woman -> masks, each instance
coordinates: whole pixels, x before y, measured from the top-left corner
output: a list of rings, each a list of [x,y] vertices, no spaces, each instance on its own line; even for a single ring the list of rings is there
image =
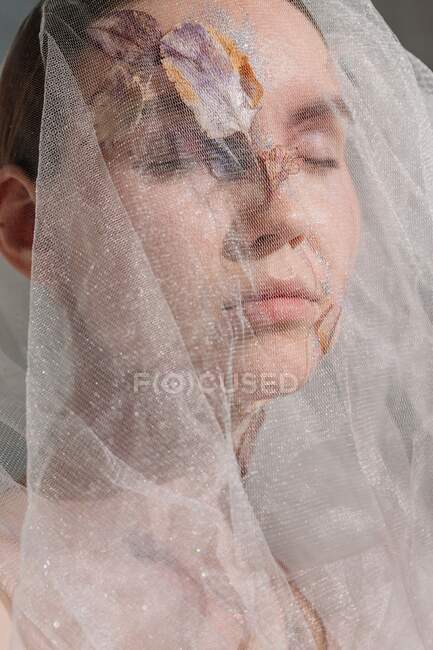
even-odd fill
[[[10,263],[32,280],[27,389],[28,502],[21,541],[21,568],[15,593],[13,647],[186,648],[420,647],[432,638],[420,604],[414,613],[413,599],[429,587],[422,580],[409,584],[401,560],[406,554],[394,530],[411,531],[413,513],[425,515],[425,495],[414,498],[407,470],[413,451],[404,446],[408,413],[423,416],[422,432],[432,414],[423,395],[431,376],[425,356],[431,337],[431,322],[420,292],[431,268],[424,258],[415,275],[410,246],[392,232],[376,237],[393,220],[399,173],[411,185],[398,163],[406,156],[405,141],[394,142],[385,118],[375,138],[400,156],[385,158],[390,181],[371,151],[371,116],[361,95],[369,87],[354,57],[348,70],[339,64],[312,15],[301,3],[255,0],[181,3],[142,1],[126,4],[46,2],[27,24],[27,33],[40,29],[44,76],[33,88],[39,108],[24,101],[25,130],[4,126],[0,196],[1,250]],[[354,180],[360,183],[371,213],[387,207],[381,222],[363,224],[364,246],[360,260],[361,210]],[[380,372],[406,391],[400,413],[385,380],[362,384],[370,374]],[[350,279],[354,281],[344,340],[333,350]],[[425,384],[412,395],[408,359],[422,364]],[[414,216],[428,194],[421,177],[410,195]],[[376,255],[379,250],[396,275],[384,281]],[[13,60],[4,70],[3,92],[18,68]],[[417,255],[432,237],[428,225],[416,248]],[[347,147],[348,135],[356,136],[351,171]],[[349,4],[340,14],[343,33],[351,17]],[[422,566],[429,559],[415,527]],[[367,366],[364,353],[375,350],[377,357]],[[390,335],[388,305],[392,305],[394,327]],[[388,110],[402,118],[397,100]],[[275,443],[286,445],[275,459]],[[375,425],[365,418],[367,402]],[[394,297],[397,278],[402,302]],[[387,191],[369,193],[377,183]]]

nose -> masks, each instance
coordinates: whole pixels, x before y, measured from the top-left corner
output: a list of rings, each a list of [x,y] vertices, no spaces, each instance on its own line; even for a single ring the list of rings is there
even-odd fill
[[[239,263],[249,260],[259,260],[274,253],[279,249],[285,247],[294,249],[302,243],[309,233],[308,225],[296,211],[294,201],[287,192],[277,188],[264,192],[260,185],[259,181],[251,181],[242,188],[238,187],[234,196],[236,217],[232,221],[224,239],[222,253],[224,258],[232,262]]]
[[[280,248],[287,245],[293,248],[301,244],[306,235],[305,229],[306,225],[295,213],[293,199],[280,187],[294,174],[299,172],[303,161],[298,155],[298,151],[277,146],[257,154],[257,164],[248,177],[243,179],[237,184],[234,196],[235,217],[224,240],[223,257],[234,262],[245,260],[259,259],[272,254]]]

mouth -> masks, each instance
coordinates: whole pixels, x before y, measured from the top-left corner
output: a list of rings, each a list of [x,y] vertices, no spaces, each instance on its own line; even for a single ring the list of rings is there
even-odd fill
[[[242,292],[238,300],[229,302],[224,305],[225,310],[236,312],[241,311],[255,331],[263,329],[286,325],[297,325],[301,324],[313,326],[319,318],[321,313],[321,307],[320,303],[324,297],[323,291],[312,290],[299,280],[291,280],[289,281],[270,281],[259,287],[257,291]]]

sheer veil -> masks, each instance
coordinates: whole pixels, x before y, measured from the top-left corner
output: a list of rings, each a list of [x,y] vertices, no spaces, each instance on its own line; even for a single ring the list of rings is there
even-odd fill
[[[433,121],[433,73],[401,45],[368,0],[310,0],[304,13],[287,3],[230,2],[136,2],[130,6],[80,0],[46,0],[42,3],[40,38],[45,77],[27,337],[27,285],[0,303],[0,434],[0,587],[13,598],[12,649],[78,648],[82,650],[165,649],[433,649]],[[281,88],[286,77],[308,89],[327,89],[327,72],[340,98],[309,106],[308,129],[297,131],[295,148],[284,142],[275,117],[283,112]],[[346,171],[331,158],[344,122]],[[322,171],[313,170],[315,148],[322,147]],[[330,57],[319,78],[319,47]],[[287,53],[296,50],[305,60],[301,69]],[[294,109],[298,98],[289,86],[286,99]]]

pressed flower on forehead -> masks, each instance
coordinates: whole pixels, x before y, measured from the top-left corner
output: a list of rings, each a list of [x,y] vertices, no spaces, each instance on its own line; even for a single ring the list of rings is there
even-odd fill
[[[140,122],[145,100],[145,86],[137,75],[131,75],[121,64],[115,64],[98,92],[94,94],[91,100],[94,116],[94,125],[98,141],[102,145],[108,142],[112,143],[133,130]]]
[[[237,132],[248,133],[250,129],[263,93],[263,89],[245,55],[240,52],[235,43],[212,28],[204,26],[197,22],[185,22],[168,33],[161,39],[161,51],[162,63],[170,80],[174,83],[181,98],[191,109],[201,127],[210,138],[217,139],[228,137]]]
[[[147,13],[131,10],[121,10],[113,12],[93,23],[88,29],[88,35],[94,44],[110,57],[136,67],[147,67],[156,65],[159,61],[159,46],[162,35],[156,19]]]
[[[125,10],[114,12],[93,24],[88,30],[91,42],[115,62],[100,88],[92,97],[91,103],[95,116],[95,127],[100,144],[112,143],[135,129],[148,113],[146,107],[171,106],[170,97],[176,96],[208,140],[208,146],[203,145],[200,149],[211,172],[219,178],[235,178],[258,165],[251,147],[250,129],[263,95],[263,89],[255,74],[246,54],[240,51],[233,41],[210,26],[205,26],[197,22],[185,22],[163,36],[155,19],[144,12]]]
[[[161,69],[159,47],[162,34],[155,19],[147,13],[130,10],[120,10],[103,17],[91,25],[87,31],[91,42],[114,61],[99,90],[92,97],[90,102],[94,113],[94,124],[98,139],[101,144],[112,143],[133,130],[139,124],[146,99],[158,83],[160,75],[154,73]]]

